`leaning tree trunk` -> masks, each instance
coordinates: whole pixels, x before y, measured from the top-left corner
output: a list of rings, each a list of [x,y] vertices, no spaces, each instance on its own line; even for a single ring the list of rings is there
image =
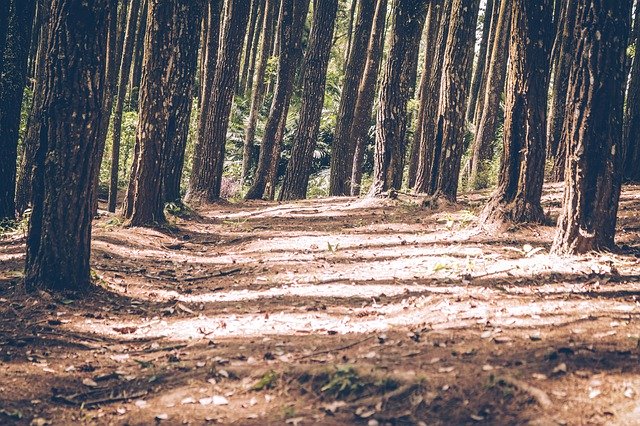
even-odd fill
[[[351,177],[352,160],[355,149],[350,133],[354,123],[354,116],[358,89],[361,83],[365,66],[368,45],[372,29],[376,3],[374,0],[361,0],[355,33],[350,42],[351,48],[346,67],[344,83],[342,89],[339,108],[336,123],[336,127],[332,145],[329,192],[334,196],[341,196],[350,194],[350,185],[349,181]]]
[[[363,172],[364,153],[372,118],[372,110],[375,98],[377,82],[381,64],[386,22],[387,0],[379,0],[377,4],[374,23],[367,50],[367,57],[362,80],[358,89],[357,99],[354,111],[353,124],[350,133],[350,137],[354,145],[354,151],[351,170],[351,196],[359,196]]]
[[[629,36],[629,15],[631,11],[631,0],[577,0],[576,43],[570,73],[562,143],[566,142],[568,147],[563,210],[560,217],[556,236],[551,251],[560,254],[575,254],[613,248],[621,184],[622,130],[627,41]]]
[[[574,48],[574,31],[577,8],[576,1],[567,1],[566,8],[563,14],[564,18],[562,33],[560,39],[558,58],[554,71],[553,86],[551,93],[551,104],[549,110],[548,133],[548,146],[549,156],[554,159],[554,164],[552,172],[552,180],[556,182],[561,182],[564,178],[566,152],[566,147],[560,144],[565,117],[565,112],[571,56]]]
[[[430,193],[453,202],[456,202],[461,161],[465,145],[465,113],[468,100],[472,66],[476,24],[479,10],[479,0],[454,0],[452,10],[449,33],[444,58],[440,105],[435,123],[436,130],[434,165],[432,172],[432,183],[434,184]]]
[[[250,71],[252,68],[252,64],[255,64],[255,57],[256,57],[263,24],[265,5],[265,0],[255,1],[255,6],[256,10],[252,12],[248,28],[247,38],[245,46],[239,83],[238,84],[238,94],[242,95],[246,94],[248,80],[252,78]]]
[[[47,50],[42,120],[38,142],[33,191],[33,209],[29,226],[25,275],[25,284],[28,289],[42,289],[54,291],[85,291],[90,282],[90,252],[93,191],[95,176],[98,172],[99,128],[104,98],[106,55],[105,44],[108,10],[115,7],[116,2],[108,0],[53,0],[50,7],[51,33]]]
[[[31,203],[32,190],[33,168],[35,164],[35,158],[40,136],[41,118],[44,89],[44,77],[46,70],[46,51],[49,41],[49,22],[50,0],[39,0],[39,6],[42,12],[41,19],[42,30],[38,44],[37,62],[35,73],[35,88],[33,96],[32,105],[27,122],[27,128],[23,143],[24,148],[21,163],[18,168],[15,201],[15,209],[19,215],[23,215]]]
[[[305,19],[309,8],[309,0],[283,0],[279,26],[279,59],[276,85],[268,118],[266,124],[254,180],[245,197],[247,199],[261,199],[266,193],[272,163],[277,162],[273,151],[279,152],[281,130],[284,126],[289,107],[291,94],[295,78],[295,74],[302,51],[301,42]]]
[[[306,198],[307,189],[323,106],[327,71],[338,5],[338,0],[324,0],[315,4],[314,11],[313,24],[303,66],[303,88],[299,122],[293,141],[291,156],[285,174],[279,199],[281,201],[302,199]]]
[[[437,0],[430,3],[427,21],[426,36],[427,37],[421,78],[419,86],[418,95],[419,105],[413,142],[411,149],[408,173],[408,186],[413,189],[415,186],[420,158],[420,148],[423,132],[426,112],[427,98],[432,95],[428,92],[430,81],[436,77],[432,75],[435,65],[433,61],[437,54],[437,42],[438,32],[440,28],[440,21],[442,16],[443,0]]]
[[[223,0],[206,0],[205,10],[204,14],[206,21],[206,33],[202,43],[202,56],[200,92],[199,98],[200,112],[198,123],[198,140],[204,139],[204,132],[206,115],[202,113],[205,107],[210,104],[211,95],[213,92],[213,82],[218,60],[218,49],[220,33],[220,26],[219,22],[222,15]],[[195,168],[199,167],[199,153],[195,151],[193,161]]]
[[[640,8],[638,4],[636,6],[634,24],[634,48],[636,53],[632,64],[631,73],[626,104],[624,128],[624,140],[625,148],[623,177],[626,181],[635,182],[640,182]]]
[[[134,158],[128,191],[124,208],[124,215],[130,226],[145,226],[164,222],[164,208],[163,179],[166,169],[165,161],[168,144],[175,142],[170,137],[175,137],[176,114],[180,106],[173,96],[185,96],[191,98],[191,93],[172,93],[181,80],[185,71],[180,64],[182,54],[186,58],[197,56],[198,43],[188,36],[187,25],[198,22],[201,11],[201,2],[186,0],[158,0],[149,4],[147,32],[145,39],[145,53],[140,98],[140,113]],[[175,64],[168,70],[166,64]]]
[[[278,0],[267,0],[265,7],[265,16],[263,20],[262,36],[260,50],[260,54],[251,92],[251,99],[250,110],[246,126],[243,150],[243,157],[242,180],[245,183],[248,179],[253,165],[255,134],[261,106],[263,102],[265,86],[265,76],[268,63],[273,36],[274,22],[278,8]]]
[[[376,141],[374,159],[374,172],[372,186],[369,192],[369,196],[379,196],[387,191],[400,188],[394,187],[394,174],[396,167],[394,163],[400,160],[397,153],[402,152],[401,145],[405,144],[405,136],[407,124],[407,113],[408,93],[406,86],[410,70],[406,69],[407,50],[411,48],[415,37],[420,37],[426,11],[426,4],[419,0],[398,0],[394,5],[392,10],[393,20],[391,45],[382,78],[376,127]]]
[[[27,63],[30,46],[31,26],[35,8],[35,0],[14,1],[8,19],[3,67],[0,82],[0,150],[2,154],[0,158],[0,219],[15,219],[15,194],[18,136],[23,95],[26,83]]]
[[[440,102],[440,91],[442,79],[445,49],[447,44],[453,0],[444,0],[439,18],[435,50],[429,78],[426,91],[427,95],[425,99],[421,99],[421,108],[420,117],[422,121],[419,142],[418,162],[414,190],[419,193],[428,193],[432,185],[431,171],[436,148],[434,143],[436,134],[435,122]]]
[[[167,134],[164,144],[163,154],[162,193],[165,202],[176,202],[181,200],[181,184],[185,153],[188,137],[195,89],[194,85],[197,68],[198,50],[201,32],[191,30],[197,27],[202,19],[202,1],[192,1],[193,5],[186,11],[175,16],[172,45],[175,46],[171,61],[174,67],[172,71],[175,77],[171,79],[169,86],[170,102],[171,108],[168,113],[167,119]]]
[[[128,100],[129,108],[133,110],[138,110],[139,102],[139,95],[142,72],[142,66],[144,54],[144,42],[147,26],[148,8],[149,10],[148,0],[143,0],[139,14],[139,19],[136,28],[136,38],[133,56],[132,59],[132,67],[129,84],[129,91]]]
[[[507,223],[544,223],[545,217],[540,201],[542,193],[546,152],[546,130],[547,100],[551,43],[553,36],[552,26],[553,4],[552,0],[512,0],[512,31],[505,107],[504,140],[504,148],[498,187],[484,211],[481,220],[485,223],[500,225]]]
[[[208,103],[203,104],[202,113],[205,117],[203,133],[197,143],[196,148],[198,161],[194,163],[187,196],[189,202],[213,202],[220,198],[227,132],[228,128],[232,104],[239,73],[240,57],[243,45],[243,35],[248,23],[250,5],[245,0],[231,0],[227,5],[228,9],[222,35],[220,51],[212,87],[213,92]]]
[[[482,86],[482,81],[485,74],[485,69],[487,57],[487,53],[489,46],[489,38],[491,30],[491,21],[493,13],[494,0],[487,0],[484,16],[483,28],[482,33],[477,60],[472,81],[469,102],[467,108],[467,121],[472,121],[475,115],[480,90]]]
[[[473,142],[469,168],[470,172],[469,183],[471,188],[478,189],[485,188],[488,184],[485,174],[488,168],[488,162],[493,158],[493,143],[498,125],[498,119],[501,95],[504,88],[506,76],[506,68],[509,57],[508,38],[510,32],[511,12],[511,1],[502,0],[494,34],[493,49],[486,79],[484,102],[477,122],[475,138]]]
[[[110,182],[108,200],[108,212],[116,212],[117,197],[119,181],[120,159],[120,151],[123,109],[131,67],[133,50],[135,42],[136,24],[138,21],[138,15],[140,11],[140,4],[141,0],[132,0],[129,9],[123,47],[123,53],[119,68],[118,85],[113,116],[112,145],[111,159]]]

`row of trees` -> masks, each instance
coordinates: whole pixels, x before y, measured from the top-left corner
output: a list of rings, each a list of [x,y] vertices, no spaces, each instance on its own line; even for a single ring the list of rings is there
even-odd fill
[[[179,199],[193,98],[199,110],[193,167],[184,199],[191,203],[212,202],[220,199],[230,118],[236,94],[249,95],[250,105],[244,141],[243,177],[250,183],[246,199],[274,198],[280,181],[279,200],[305,199],[324,105],[328,66],[337,38],[335,21],[346,5],[338,0],[155,0],[14,0],[0,4],[0,149],[0,216],[12,218],[30,205],[26,285],[56,289],[82,289],[89,280],[90,221],[96,210],[98,174],[107,139],[111,138],[111,181],[108,207],[113,212],[117,208],[119,157],[123,106],[127,97],[137,105],[139,116],[133,163],[122,211],[129,224],[141,226],[164,222],[164,203]],[[637,47],[640,24],[636,17],[632,34],[632,0],[487,0],[483,15],[480,0],[354,0],[350,3],[343,83],[332,148],[329,193],[339,196],[360,194],[369,129],[375,123],[374,167],[369,195],[377,196],[406,187],[455,202],[463,175],[473,187],[485,187],[485,171],[494,154],[493,143],[503,120],[501,168],[497,188],[481,217],[487,223],[545,221],[540,201],[547,159],[554,162],[554,178],[566,181],[564,207],[553,248],[563,254],[613,247],[618,200],[623,177],[638,179],[640,68],[626,53],[630,44]],[[289,162],[283,177],[277,171],[293,93],[301,92]],[[24,136],[21,163],[17,164],[18,133],[24,88],[30,83],[35,89]],[[254,155],[258,122],[264,100],[270,100],[258,156]],[[270,63],[277,63],[274,77],[265,73]],[[504,93],[504,114],[501,118],[501,98]],[[414,97],[419,107],[409,108]]]

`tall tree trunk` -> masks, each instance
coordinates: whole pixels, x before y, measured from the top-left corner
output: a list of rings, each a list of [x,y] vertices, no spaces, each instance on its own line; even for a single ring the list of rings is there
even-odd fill
[[[411,48],[416,37],[420,38],[426,12],[426,4],[418,0],[398,0],[393,7],[393,32],[391,44],[382,79],[380,93],[376,127],[376,142],[374,158],[374,173],[372,186],[369,192],[369,196],[378,196],[387,191],[400,188],[394,186],[394,179],[396,168],[396,163],[401,160],[400,155],[404,143],[407,123],[407,106],[409,93],[407,89],[408,74],[410,70],[406,69],[407,50]]]
[[[31,81],[35,76],[36,65],[37,57],[37,51],[42,30],[42,17],[45,12],[41,6],[41,2],[35,1],[34,11],[35,13],[32,23],[30,41],[30,46],[28,55],[27,78]],[[31,89],[34,89],[34,85],[31,83]]]
[[[9,16],[10,10],[10,1],[4,1],[0,3],[0,75],[2,75],[3,69],[4,54],[6,45],[6,41],[8,29]]]
[[[416,122],[416,127],[411,148],[408,173],[408,186],[412,189],[415,185],[420,154],[420,142],[423,131],[426,101],[429,94],[428,92],[429,82],[432,77],[433,61],[437,51],[437,39],[442,9],[443,0],[437,0],[429,4],[428,16],[425,31],[427,39],[425,49],[418,94],[419,107]]]
[[[195,79],[197,68],[197,59],[201,33],[193,30],[202,19],[202,0],[196,1],[191,0],[192,6],[182,14],[176,14],[174,25],[174,40],[172,44],[175,48],[170,63],[174,64],[173,74],[176,76],[169,83],[170,102],[171,107],[167,117],[167,134],[163,151],[162,191],[165,202],[176,202],[181,200],[181,185],[185,154],[188,137],[195,92]]]
[[[111,160],[110,180],[108,200],[108,211],[112,212],[116,212],[117,196],[119,181],[120,159],[120,149],[122,126],[122,117],[124,104],[132,61],[133,50],[135,42],[136,26],[140,9],[141,0],[132,0],[129,9],[124,39],[123,52],[119,68],[118,86],[113,117],[112,145]]]
[[[384,41],[388,0],[381,0],[377,2],[373,28],[369,40],[367,51],[367,57],[362,79],[359,86],[350,135],[354,148],[351,172],[351,196],[359,196],[363,172],[363,164],[365,147],[372,120],[372,108],[375,100],[376,88],[382,57],[382,50]]]
[[[201,11],[202,2],[187,0],[158,0],[149,3],[147,33],[145,37],[145,54],[143,68],[143,76],[140,95],[140,111],[133,165],[123,213],[130,226],[144,226],[164,222],[164,208],[163,177],[166,170],[166,153],[169,144],[175,142],[169,138],[175,137],[176,114],[184,101],[176,102],[176,96],[191,98],[191,93],[173,93],[182,78],[189,79],[181,65],[182,55],[186,58],[195,56],[198,48],[197,40],[190,39],[188,28],[192,29],[198,21]],[[168,70],[166,64],[175,64]]]
[[[349,9],[349,17],[347,31],[347,47],[345,52],[345,56],[344,58],[345,64],[348,64],[349,59],[352,55],[353,41],[354,36],[353,32],[355,19],[356,15],[356,11],[358,4],[359,0],[352,0]]]
[[[35,0],[14,1],[8,19],[3,67],[0,82],[0,151],[3,155],[0,159],[0,219],[15,219],[15,194],[18,138],[20,119],[24,90],[26,85],[27,63],[30,46],[31,26],[35,8]]]
[[[89,264],[95,176],[98,172],[99,126],[104,105],[106,56],[107,16],[110,8],[115,8],[116,2],[105,0],[51,0],[51,33],[47,50],[42,121],[38,143],[33,192],[33,209],[28,232],[25,283],[28,289],[44,289],[54,291],[85,291],[90,282],[90,269]]]
[[[35,162],[35,157],[39,139],[44,88],[44,77],[46,70],[46,51],[49,41],[49,18],[50,0],[38,0],[40,9],[42,10],[41,21],[42,29],[38,43],[37,64],[34,77],[35,83],[32,105],[27,122],[27,128],[23,143],[24,148],[21,162],[18,168],[15,201],[15,207],[18,214],[22,215],[31,203],[31,196],[33,173],[33,169]]]
[[[336,129],[332,144],[331,167],[329,191],[332,196],[341,196],[350,194],[350,182],[353,156],[355,149],[350,133],[354,123],[354,116],[358,89],[361,83],[367,57],[367,50],[371,34],[376,5],[375,0],[361,0],[354,38],[350,41],[353,46],[350,50],[351,54],[348,58],[344,82],[342,89],[339,108],[336,123]]]
[[[475,189],[485,188],[488,184],[486,177],[487,163],[493,158],[493,143],[497,130],[501,96],[504,88],[506,76],[506,68],[509,57],[508,38],[510,32],[511,12],[511,1],[502,0],[501,7],[494,35],[493,49],[488,71],[484,97],[484,102],[476,128],[476,133],[472,147],[472,155],[470,161],[470,175],[469,182],[471,187]]]
[[[629,36],[629,15],[631,11],[631,0],[577,0],[575,36],[576,43],[571,64],[564,126],[562,136],[568,147],[563,210],[560,217],[556,236],[551,251],[560,254],[575,254],[613,248],[621,184],[622,130],[627,41]]]
[[[554,70],[553,87],[551,93],[551,102],[549,110],[548,131],[547,130],[549,156],[555,159],[552,175],[552,180],[556,182],[562,181],[564,177],[566,147],[562,147],[560,142],[565,118],[565,113],[571,56],[573,51],[575,42],[573,29],[574,31],[577,9],[577,3],[574,1],[567,1],[562,30],[559,47],[559,56]]]
[[[445,52],[443,68],[443,77],[441,89],[441,99],[435,126],[437,130],[435,144],[434,166],[432,172],[432,181],[433,185],[431,193],[453,202],[456,202],[461,162],[465,147],[464,143],[466,130],[465,121],[466,106],[468,101],[475,39],[475,32],[479,8],[479,0],[454,0],[447,45]]]
[[[231,0],[227,5],[228,11],[223,28],[220,51],[212,87],[213,92],[208,103],[204,103],[201,113],[205,115],[204,127],[202,138],[198,140],[196,147],[198,162],[194,161],[194,166],[189,184],[187,199],[192,202],[211,202],[220,199],[227,133],[234,93],[239,76],[240,58],[243,45],[243,35],[248,23],[250,6],[245,0]]]
[[[139,100],[139,94],[142,76],[142,67],[144,55],[145,37],[147,26],[148,8],[149,10],[148,0],[143,0],[139,15],[139,20],[136,26],[136,39],[132,62],[133,60],[129,86],[129,98],[128,103],[131,110],[138,110]]]
[[[421,101],[422,112],[418,112],[422,120],[419,144],[419,155],[414,190],[419,193],[427,193],[431,187],[431,172],[435,150],[435,139],[436,133],[435,122],[440,100],[440,89],[442,80],[445,49],[447,44],[453,0],[443,0],[438,25],[436,44],[426,91],[427,97]]]
[[[552,24],[553,4],[552,0],[513,0],[512,5],[512,31],[505,107],[504,148],[498,188],[483,213],[483,221],[500,225],[506,223],[544,223],[545,217],[540,201],[542,193],[546,152],[546,124],[550,55],[553,32]]]
[[[275,0],[266,0],[265,11],[265,16],[263,23],[261,44],[260,51],[260,57],[254,78],[253,85],[251,92],[251,102],[249,115],[246,127],[243,151],[243,158],[242,181],[245,182],[249,179],[250,172],[253,165],[254,142],[256,130],[260,109],[263,102],[265,86],[265,76],[268,63],[273,36],[274,22],[278,8],[279,1]]]
[[[262,27],[262,19],[264,16],[264,0],[253,0],[252,6],[244,50],[244,55],[242,63],[240,79],[238,85],[238,94],[244,94],[247,83],[249,69],[252,57],[255,57],[255,52],[256,52],[260,35],[260,30]]]
[[[326,82],[326,76],[331,48],[338,5],[338,0],[324,0],[315,4],[313,22],[308,48],[303,65],[303,89],[299,123],[294,137],[291,155],[284,178],[279,200],[285,200],[305,199],[320,122],[323,107]]]
[[[269,115],[266,124],[259,157],[258,164],[253,183],[246,194],[246,199],[261,199],[266,193],[272,164],[278,161],[273,152],[279,152],[282,132],[287,115],[297,67],[302,53],[301,39],[309,6],[309,0],[283,0],[279,26],[280,52],[277,75],[277,80]]]
[[[491,19],[493,15],[494,0],[487,0],[484,16],[483,29],[475,68],[472,81],[469,102],[467,108],[467,121],[472,121],[475,115],[480,89],[482,85],[482,80],[485,75],[486,62],[487,58],[487,53],[489,46],[489,39],[491,28]]]
[[[634,26],[634,45],[635,55],[632,66],[625,111],[624,134],[625,155],[624,156],[624,179],[633,182],[640,182],[640,75],[640,5],[636,3]]]

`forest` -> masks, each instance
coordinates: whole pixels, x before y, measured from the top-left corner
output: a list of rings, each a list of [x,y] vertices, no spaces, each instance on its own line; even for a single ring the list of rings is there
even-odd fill
[[[640,425],[640,55],[640,0],[0,0],[0,425],[63,425],[232,424],[241,425]]]

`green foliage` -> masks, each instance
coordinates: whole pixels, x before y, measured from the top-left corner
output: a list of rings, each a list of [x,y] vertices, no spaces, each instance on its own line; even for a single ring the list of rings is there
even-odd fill
[[[278,376],[276,372],[272,370],[270,370],[261,377],[251,388],[252,390],[256,391],[260,391],[265,389],[269,389],[273,388],[277,384]]]
[[[336,398],[346,398],[352,395],[356,395],[362,393],[366,386],[366,383],[361,378],[353,367],[349,366],[338,366],[335,372],[330,376],[328,381],[321,389],[321,391]]]

